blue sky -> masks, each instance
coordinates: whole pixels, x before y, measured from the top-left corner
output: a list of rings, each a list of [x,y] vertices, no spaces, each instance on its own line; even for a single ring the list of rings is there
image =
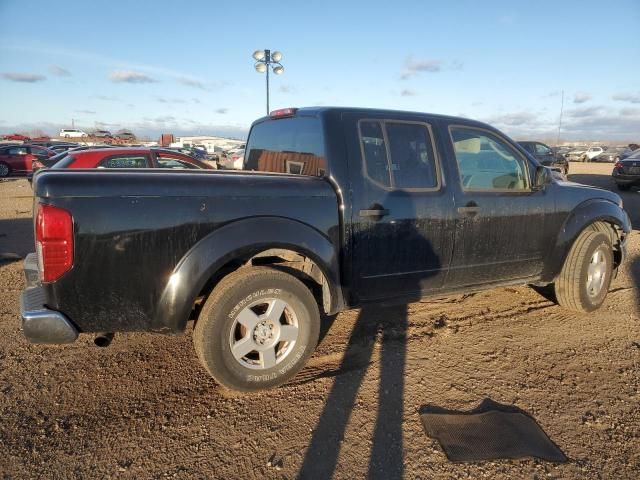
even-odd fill
[[[0,0],[0,132],[41,128],[50,133],[74,120],[79,127],[131,128],[137,133],[155,136],[161,131],[243,135],[252,121],[265,113],[265,76],[254,71],[251,55],[255,49],[269,48],[283,52],[284,75],[272,78],[271,107],[337,105],[401,109],[460,115],[487,121],[516,137],[555,139],[561,100],[560,92],[564,90],[563,139],[640,140],[640,1],[438,1],[210,1],[100,2]]]

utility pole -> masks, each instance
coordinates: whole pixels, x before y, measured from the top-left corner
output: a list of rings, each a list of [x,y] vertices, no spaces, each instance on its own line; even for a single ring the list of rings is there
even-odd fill
[[[561,130],[563,111],[564,95],[564,90],[562,90],[561,99],[561,104],[559,120],[558,131],[557,137],[556,146],[557,147],[559,143]]]

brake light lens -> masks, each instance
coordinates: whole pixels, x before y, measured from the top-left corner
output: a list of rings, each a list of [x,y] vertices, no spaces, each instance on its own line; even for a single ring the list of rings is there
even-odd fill
[[[270,117],[273,119],[288,117],[294,116],[296,113],[298,109],[296,108],[283,108],[285,109],[280,109],[270,112]]]
[[[36,219],[36,244],[41,281],[46,282],[53,282],[70,270],[73,265],[73,219],[69,212],[61,208],[39,203]]]
[[[618,161],[614,164],[614,168],[621,169],[623,168],[623,164],[619,161]]]

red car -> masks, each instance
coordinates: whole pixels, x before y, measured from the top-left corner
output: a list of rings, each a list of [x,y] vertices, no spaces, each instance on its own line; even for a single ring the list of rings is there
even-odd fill
[[[13,133],[15,134],[6,135],[3,137],[5,140],[14,141],[26,141],[30,140],[30,137],[21,134]]]
[[[121,148],[106,148],[72,151],[64,158],[57,162],[53,168],[160,168],[183,169],[215,169],[211,165],[186,155],[176,152],[157,148],[123,147]]]
[[[0,177],[5,177],[11,174],[31,174],[33,162],[37,160],[44,160],[56,154],[54,152],[44,147],[25,144],[10,145],[0,146]]]

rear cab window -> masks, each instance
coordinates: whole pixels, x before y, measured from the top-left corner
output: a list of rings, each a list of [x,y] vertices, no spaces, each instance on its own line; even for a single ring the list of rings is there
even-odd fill
[[[324,176],[326,172],[326,165],[323,128],[319,118],[301,116],[278,119],[271,119],[254,125],[250,133],[246,149],[244,170],[286,173],[313,176]]]
[[[363,159],[364,175],[372,182],[386,189],[398,189],[420,191],[438,190],[440,186],[440,174],[432,139],[431,129],[429,125],[425,123],[409,121],[365,119],[359,122],[359,132]]]

